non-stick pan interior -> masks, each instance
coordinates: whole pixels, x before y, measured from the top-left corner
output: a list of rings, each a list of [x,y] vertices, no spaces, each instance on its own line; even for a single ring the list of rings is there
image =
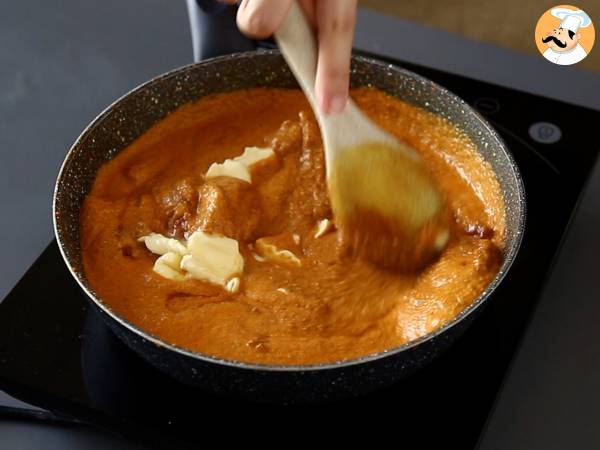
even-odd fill
[[[83,199],[89,191],[100,167],[145,131],[171,111],[185,103],[197,100],[209,94],[259,86],[278,87],[298,87],[284,60],[276,51],[237,54],[214,59],[181,68],[156,78],[133,90],[102,112],[77,140],[67,155],[57,181],[54,200],[54,215],[56,236],[69,267],[82,286],[93,295],[84,275],[79,242],[79,215]],[[352,86],[374,86],[390,94],[447,118],[472,139],[485,159],[490,162],[501,185],[506,205],[505,259],[500,272],[488,288],[473,305],[465,310],[455,321],[478,305],[503,277],[518,249],[523,231],[525,208],[523,187],[514,161],[493,129],[466,103],[440,86],[409,71],[368,58],[354,57],[351,76]]]

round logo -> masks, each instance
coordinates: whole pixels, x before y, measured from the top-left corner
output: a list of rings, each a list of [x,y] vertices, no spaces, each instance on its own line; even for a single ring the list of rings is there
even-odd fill
[[[545,59],[555,64],[562,65],[571,65],[580,62],[591,52],[595,38],[595,30],[591,19],[587,13],[576,6],[568,5],[559,5],[548,10],[540,17],[535,30],[535,42],[538,49]]]

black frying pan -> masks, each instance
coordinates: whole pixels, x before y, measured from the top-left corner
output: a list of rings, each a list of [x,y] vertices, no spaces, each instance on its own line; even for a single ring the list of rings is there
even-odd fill
[[[184,103],[197,100],[209,94],[259,86],[294,88],[298,86],[278,51],[234,54],[183,67],[153,79],[130,92],[107,108],[86,128],[67,154],[57,179],[53,206],[55,233],[63,256],[72,274],[88,296],[90,304],[98,311],[108,325],[125,343],[153,365],[184,383],[220,393],[234,394],[262,401],[314,401],[359,394],[394,382],[424,365],[452,343],[474,319],[507,272],[517,253],[524,229],[525,213],[524,189],[516,164],[501,139],[489,124],[465,102],[440,86],[414,73],[372,59],[353,57],[351,79],[352,86],[372,85],[390,94],[447,118],[474,141],[483,157],[491,164],[500,183],[506,206],[506,225],[504,258],[500,271],[481,295],[455,318],[436,331],[404,345],[379,353],[336,363],[305,366],[283,366],[251,364],[220,359],[174,346],[148,333],[122,318],[100,299],[90,287],[83,271],[79,240],[79,213],[84,197],[89,191],[99,168],[140,135],[168,113]]]

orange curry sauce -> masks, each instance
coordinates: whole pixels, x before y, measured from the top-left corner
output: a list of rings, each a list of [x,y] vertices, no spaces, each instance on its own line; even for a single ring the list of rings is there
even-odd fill
[[[377,123],[418,150],[453,210],[455,223],[448,246],[434,263],[417,275],[404,275],[383,270],[339,251],[336,230],[315,239],[317,222],[331,216],[325,177],[323,149],[318,127],[303,94],[297,90],[257,88],[209,96],[172,112],[100,169],[92,190],[85,201],[81,217],[81,240],[85,273],[92,288],[107,305],[128,320],[165,341],[195,351],[227,359],[266,364],[312,364],[355,358],[397,346],[437,329],[474,301],[499,270],[505,221],[503,200],[498,182],[490,166],[478,154],[474,144],[444,119],[371,88],[354,89],[352,96],[365,113]],[[183,240],[197,229],[237,239],[245,264],[239,292],[232,294],[218,286],[197,280],[172,281],[152,272],[155,255],[136,239],[153,232]],[[240,155],[247,146],[272,147],[277,156],[252,166],[252,184],[229,177],[203,179],[210,164]],[[268,235],[301,258],[301,267],[253,258],[253,242]],[[300,236],[298,244],[292,238],[293,234]]]

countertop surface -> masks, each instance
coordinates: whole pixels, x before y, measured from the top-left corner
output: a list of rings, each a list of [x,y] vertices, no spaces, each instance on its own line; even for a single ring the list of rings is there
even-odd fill
[[[4,212],[0,218],[0,232],[3,237],[4,260],[0,274],[0,298],[3,298],[52,237],[50,206],[54,179],[65,153],[82,129],[107,105],[136,85],[167,70],[191,62],[192,54],[185,3],[150,0],[83,2],[68,0],[59,3],[34,0],[27,2],[10,2],[3,6],[0,23],[0,202]],[[600,250],[600,166],[596,168],[545,293],[512,368],[480,447],[484,449],[517,449],[600,448],[600,437],[597,384],[600,377],[600,327],[594,326],[600,311],[598,298],[597,256]],[[550,65],[541,59],[518,54],[363,10],[359,18],[356,41],[358,48],[457,73],[600,109],[600,77],[590,72]],[[0,448],[44,448],[70,449],[139,448],[103,432],[0,420]],[[401,48],[395,44],[409,38],[417,44]],[[14,401],[0,396],[1,405]]]

